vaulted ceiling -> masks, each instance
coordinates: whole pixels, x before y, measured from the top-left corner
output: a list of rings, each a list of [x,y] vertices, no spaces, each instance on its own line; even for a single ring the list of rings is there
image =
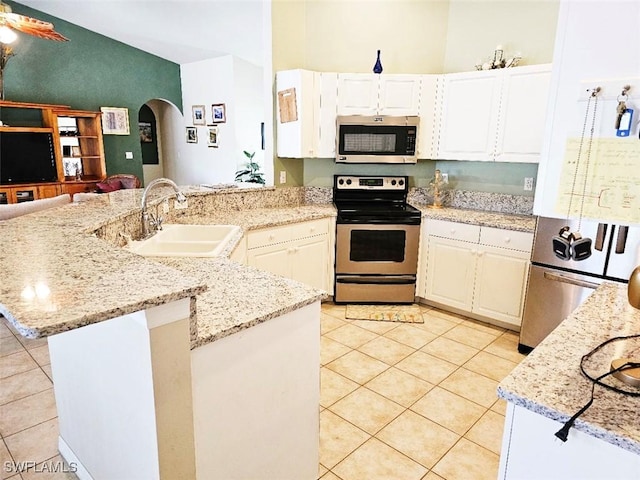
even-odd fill
[[[259,66],[264,65],[264,33],[263,10],[265,2],[258,0],[20,0],[15,2],[38,10],[179,64],[189,63],[231,54]]]

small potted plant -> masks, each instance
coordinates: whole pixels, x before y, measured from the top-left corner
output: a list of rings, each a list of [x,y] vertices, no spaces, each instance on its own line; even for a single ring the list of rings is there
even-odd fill
[[[260,167],[258,163],[254,162],[253,159],[255,152],[250,153],[244,150],[243,154],[247,157],[248,161],[245,165],[245,168],[240,170],[236,171],[235,176],[235,181],[239,182],[256,183],[264,185],[266,183],[262,172],[259,172]]]

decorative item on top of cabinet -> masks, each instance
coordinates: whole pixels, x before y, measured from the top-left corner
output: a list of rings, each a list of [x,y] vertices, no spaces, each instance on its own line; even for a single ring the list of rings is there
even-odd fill
[[[492,60],[487,62],[477,61],[475,66],[476,70],[489,70],[494,69],[516,67],[522,59],[522,55],[520,52],[516,52],[513,57],[505,59],[504,54],[504,49],[502,45],[498,45],[494,50]]]
[[[380,57],[381,51],[379,50],[377,50],[377,58],[375,64],[373,68],[373,73],[377,74],[381,74],[383,70]]]

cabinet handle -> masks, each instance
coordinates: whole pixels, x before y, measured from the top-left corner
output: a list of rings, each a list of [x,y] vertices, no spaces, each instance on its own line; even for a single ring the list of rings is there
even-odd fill
[[[511,240],[510,237],[505,237],[505,243],[508,243],[506,244],[510,243]]]
[[[453,236],[456,232],[456,229],[452,228],[450,231],[450,232]]]
[[[484,254],[484,252],[482,251],[478,251],[477,254],[478,257],[482,257]]]
[[[270,234],[268,237],[269,240],[273,240],[275,239],[275,235],[274,234]]]

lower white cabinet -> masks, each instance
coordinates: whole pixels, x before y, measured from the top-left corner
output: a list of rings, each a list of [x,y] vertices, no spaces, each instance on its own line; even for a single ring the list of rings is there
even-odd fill
[[[247,265],[255,267],[330,292],[332,288],[332,277],[331,232],[330,228],[331,222],[328,218],[252,231],[247,234]]]
[[[425,276],[421,283],[421,296],[437,305],[454,309],[502,326],[519,329],[521,321],[533,234],[438,220],[427,219],[423,224],[423,251],[421,273]]]

